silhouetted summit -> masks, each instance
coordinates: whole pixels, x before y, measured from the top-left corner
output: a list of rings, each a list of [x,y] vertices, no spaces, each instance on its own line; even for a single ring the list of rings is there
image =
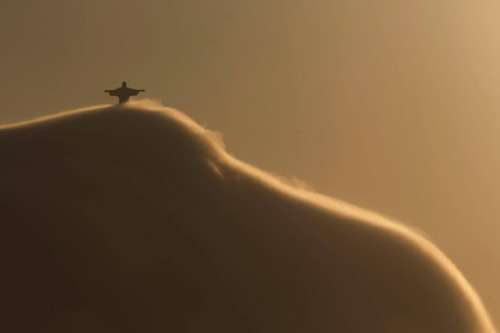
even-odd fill
[[[122,333],[194,332],[281,333],[285,332],[314,333],[495,333],[490,319],[477,294],[450,260],[425,238],[398,223],[331,198],[290,186],[265,172],[236,159],[226,152],[219,136],[197,124],[184,114],[144,99],[119,106],[99,106],[53,115],[32,121],[0,127],[0,215],[1,311],[0,332],[17,333],[117,332]]]
[[[145,92],[144,88],[139,90],[130,88],[127,87],[127,84],[124,80],[121,87],[113,90],[106,90],[104,91],[110,94],[110,96],[115,96],[119,98],[119,104],[122,104],[128,101],[131,96],[136,96],[140,92]]]

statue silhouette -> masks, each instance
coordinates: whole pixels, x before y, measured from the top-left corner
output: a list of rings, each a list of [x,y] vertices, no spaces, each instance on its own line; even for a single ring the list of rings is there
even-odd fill
[[[139,90],[130,88],[127,87],[127,84],[124,80],[121,87],[113,90],[105,90],[104,92],[108,92],[110,96],[115,96],[119,98],[119,104],[122,104],[127,102],[131,96],[136,96],[140,92],[145,92],[144,88]]]

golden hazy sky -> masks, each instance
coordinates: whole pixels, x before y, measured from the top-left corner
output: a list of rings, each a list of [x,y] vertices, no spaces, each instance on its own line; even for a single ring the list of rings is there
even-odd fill
[[[102,91],[117,88],[124,79],[134,88],[148,90],[143,96],[162,100],[164,104],[180,109],[204,125],[223,133],[228,150],[241,159],[269,171],[302,179],[319,191],[383,213],[421,230],[453,260],[479,291],[498,325],[500,316],[500,161],[500,2],[490,0],[424,0],[420,1],[316,0],[117,1],[5,0],[0,2],[0,123],[8,123],[85,106],[117,102]]]

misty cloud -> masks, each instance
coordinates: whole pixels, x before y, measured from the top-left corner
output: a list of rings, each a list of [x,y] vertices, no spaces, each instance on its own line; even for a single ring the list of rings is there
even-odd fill
[[[146,100],[122,106],[101,106],[64,113],[0,129],[0,192],[2,295],[5,308],[0,326],[4,332],[372,332],[493,332],[489,318],[478,296],[454,265],[431,243],[406,227],[378,215],[292,185],[230,156],[225,150],[220,136],[198,125],[182,113]]]

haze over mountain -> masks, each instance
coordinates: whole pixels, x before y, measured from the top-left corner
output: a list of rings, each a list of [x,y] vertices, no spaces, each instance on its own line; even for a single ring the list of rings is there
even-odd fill
[[[232,157],[226,152],[219,135],[201,127],[180,112],[145,100],[120,106],[96,106],[0,128],[0,216],[2,223],[0,260],[3,264],[2,303],[6,305],[0,327],[5,332],[357,332],[494,333],[492,324],[477,294],[454,265],[432,244],[409,228],[378,215],[291,185]]]
[[[116,102],[102,91],[115,88],[125,79],[132,87],[147,89],[146,97],[155,97],[188,114],[200,123],[223,133],[227,148],[234,156],[272,173],[303,179],[317,191],[384,214],[422,230],[457,266],[478,291],[497,326],[500,313],[500,115],[500,1],[481,0],[405,1],[383,0],[277,0],[271,1],[187,0],[98,0],[10,0],[0,2],[0,63],[4,65],[0,79],[0,124],[19,122],[66,110]]]

